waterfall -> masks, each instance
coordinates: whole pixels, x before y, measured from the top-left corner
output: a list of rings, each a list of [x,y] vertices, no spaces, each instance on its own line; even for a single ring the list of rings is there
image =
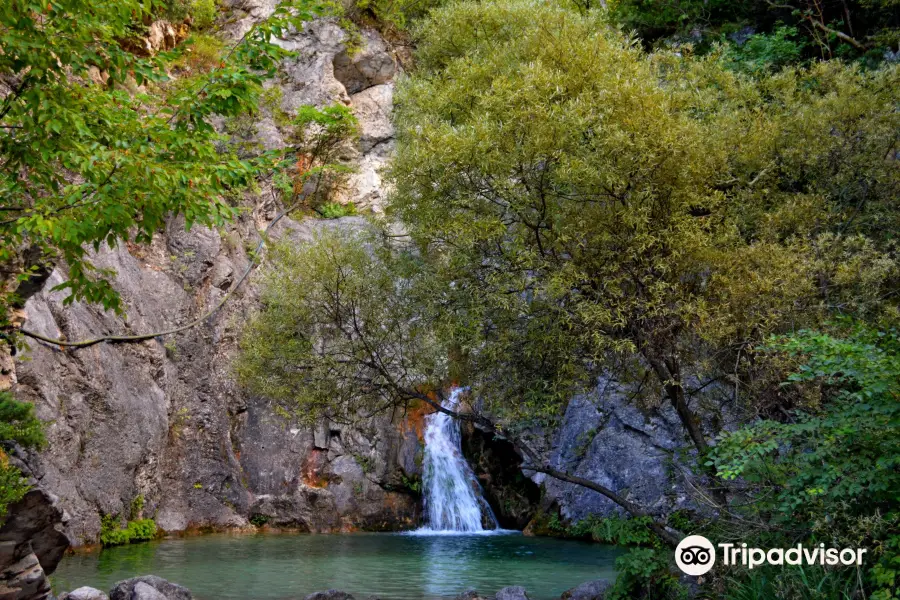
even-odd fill
[[[436,412],[426,417],[424,475],[424,493],[427,524],[420,532],[457,532],[476,533],[500,529],[493,511],[483,497],[482,490],[472,470],[462,455],[460,429],[458,420],[442,412]],[[464,388],[455,388],[441,406],[449,410],[456,410]],[[487,529],[483,528],[485,523],[492,525]]]

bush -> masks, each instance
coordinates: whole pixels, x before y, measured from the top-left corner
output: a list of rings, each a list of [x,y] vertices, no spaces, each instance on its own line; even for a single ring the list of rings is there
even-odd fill
[[[757,73],[777,69],[800,61],[805,43],[801,41],[795,41],[798,36],[798,28],[782,26],[778,28],[771,34],[756,34],[747,39],[742,46],[731,46],[726,54],[726,58],[735,70]]]
[[[220,65],[224,45],[222,41],[214,36],[203,34],[195,34],[190,37],[178,58],[171,63],[174,68],[202,72],[207,72]]]
[[[27,448],[42,448],[46,442],[41,423],[34,414],[34,407],[31,403],[18,402],[9,392],[0,392],[0,443],[15,443]],[[30,488],[21,472],[11,464],[5,451],[0,446],[0,522],[1,524],[10,505],[21,499]]]
[[[217,12],[216,0],[194,0],[191,4],[191,15],[194,21],[194,27],[201,30],[206,29],[212,25],[215,19]]]
[[[352,203],[342,204],[335,202],[329,202],[323,204],[316,209],[317,214],[321,217],[327,219],[332,219],[356,215],[357,213],[355,205]]]
[[[125,528],[120,527],[120,518],[116,515],[104,515],[101,519],[101,528],[100,541],[103,546],[112,546],[129,544],[136,542],[153,540],[157,533],[157,525],[153,519],[139,519],[128,521]]]
[[[711,455],[711,463],[724,479],[742,478],[751,494],[745,517],[762,523],[768,547],[781,547],[801,541],[807,546],[826,541],[833,546],[867,548],[872,551],[862,578],[852,569],[784,569],[767,578],[766,573],[746,574],[732,587],[746,592],[734,597],[827,598],[857,597],[864,584],[868,597],[886,600],[900,592],[900,463],[900,337],[896,330],[874,331],[860,325],[838,326],[838,334],[801,331],[771,344],[769,350],[802,357],[800,369],[789,377],[786,385],[803,388],[819,401],[804,410],[795,412],[787,422],[764,420],[723,436]],[[824,589],[834,592],[829,596],[818,596],[803,590]]]

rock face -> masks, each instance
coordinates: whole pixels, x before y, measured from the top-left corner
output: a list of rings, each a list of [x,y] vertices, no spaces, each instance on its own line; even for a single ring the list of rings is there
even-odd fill
[[[642,410],[633,402],[634,390],[610,378],[602,378],[591,393],[574,397],[568,405],[560,426],[546,435],[547,444],[541,453],[552,467],[595,481],[626,497],[654,514],[662,514],[678,508],[699,508],[684,484],[681,467],[692,461],[695,454],[675,411],[666,400],[660,399],[657,406]],[[533,474],[531,478],[544,487],[543,510],[557,510],[566,521],[577,521],[590,515],[605,516],[621,513],[621,509],[599,493],[540,474]],[[706,432],[718,431],[733,422],[733,416],[729,414],[727,393],[714,386],[709,386],[690,400],[697,414],[703,415]]]
[[[361,424],[322,423],[310,429],[276,413],[265,399],[247,396],[235,383],[231,368],[239,326],[258,301],[253,276],[220,311],[201,325],[178,334],[130,345],[98,345],[72,352],[36,342],[15,365],[13,390],[18,398],[32,402],[47,427],[48,449],[28,462],[41,473],[41,486],[54,495],[70,517],[63,530],[73,546],[98,542],[101,515],[118,515],[124,518],[154,517],[162,531],[173,532],[194,528],[248,527],[250,523],[311,531],[407,528],[418,521],[418,497],[404,491],[403,483],[420,476],[421,439],[400,414],[383,414]],[[103,333],[159,331],[190,322],[217,304],[249,265],[247,251],[279,210],[265,185],[259,194],[244,197],[245,214],[220,231],[197,226],[186,232],[182,220],[173,220],[149,247],[133,246],[104,247],[92,257],[96,267],[116,271],[113,283],[124,301],[125,317],[78,303],[63,307],[64,294],[51,289],[66,278],[61,266],[26,304],[26,327],[49,336],[81,339]],[[379,172],[391,149],[390,107],[397,62],[377,33],[365,31],[360,52],[346,52],[347,35],[333,20],[314,21],[278,42],[296,53],[267,85],[279,88],[280,108],[290,116],[302,105],[348,104],[360,121],[362,137],[346,159],[358,168],[340,191],[339,202],[354,202],[362,210],[380,211],[385,196]],[[269,234],[303,243],[322,227],[360,227],[359,218],[333,220],[282,221]],[[236,14],[230,34],[235,36],[273,11],[275,2],[244,1],[230,3]],[[270,113],[258,116],[253,141],[263,148],[283,147],[290,136]]]
[[[64,534],[57,529],[66,519],[57,503],[57,499],[42,489],[32,489],[18,502],[10,506],[6,521],[0,529],[0,600],[42,600],[51,598],[50,582],[47,577],[54,571],[68,546],[68,542]]]

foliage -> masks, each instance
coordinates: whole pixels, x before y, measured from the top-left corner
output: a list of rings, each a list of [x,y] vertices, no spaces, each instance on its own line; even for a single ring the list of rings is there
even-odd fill
[[[647,529],[648,517],[621,517],[617,516],[603,517],[592,514],[574,523],[567,525],[562,523],[558,514],[554,513],[549,516],[548,528],[557,534],[571,537],[588,538],[596,542],[620,546],[649,546],[662,549],[665,545]]]
[[[770,34],[756,34],[751,36],[740,46],[733,45],[728,48],[728,59],[735,69],[756,73],[763,71],[777,69],[791,64],[800,62],[804,41],[796,41],[798,32],[796,27],[783,26],[776,29]]]
[[[173,68],[188,70],[192,72],[207,72],[219,66],[225,47],[223,42],[215,36],[204,34],[194,34],[185,42],[185,46],[181,51],[181,55],[171,62]]]
[[[0,523],[2,523],[6,516],[10,505],[15,503],[22,499],[26,493],[30,490],[30,486],[19,470],[9,464],[9,459],[4,451],[0,448]]]
[[[444,0],[356,0],[345,9],[347,16],[352,22],[365,24],[373,23],[383,30],[401,31],[407,28],[417,20],[427,15],[430,10],[442,4]]]
[[[280,3],[272,17],[256,26],[216,69],[176,86],[166,87],[165,63],[169,55],[143,59],[127,52],[119,44],[150,11],[151,3],[138,0],[57,0],[47,3],[13,0],[0,7],[0,77],[5,93],[0,105],[0,158],[5,166],[0,177],[3,219],[0,223],[0,262],[11,278],[26,281],[39,269],[63,259],[69,279],[56,288],[70,291],[66,303],[82,300],[121,310],[120,299],[107,280],[109,274],[92,266],[89,251],[128,240],[147,242],[172,214],[183,214],[188,227],[196,223],[217,225],[235,212],[221,197],[229,191],[240,188],[282,163],[278,152],[240,160],[223,148],[208,118],[215,114],[228,117],[256,109],[263,78],[272,74],[279,60],[291,54],[272,42],[275,36],[326,10],[326,6],[301,0]],[[8,310],[16,295],[5,289],[0,300],[0,326],[10,328]]]
[[[605,597],[611,600],[631,600],[637,598],[649,598],[663,600],[686,600],[688,596],[687,589],[679,584],[678,576],[671,571],[670,566],[672,551],[655,548],[638,547],[632,548],[626,553],[616,559],[617,576],[614,584]]]
[[[325,208],[329,204],[331,195],[340,185],[344,177],[352,171],[345,159],[348,149],[359,137],[359,125],[351,110],[346,106],[337,103],[320,109],[309,105],[301,106],[292,121],[295,133],[292,140],[298,151],[298,158],[292,180],[287,185],[281,184],[283,195],[295,202],[301,199],[305,205],[324,216],[321,211],[336,213],[335,207]]]
[[[318,207],[316,211],[318,215],[325,219],[332,219],[356,215],[356,206],[352,203],[342,204],[334,202],[327,202]]]
[[[157,536],[157,525],[153,519],[140,519],[128,521],[125,527],[121,528],[121,519],[115,515],[104,515],[101,519],[101,526],[100,541],[103,546],[113,546],[151,540]]]
[[[256,527],[262,527],[266,525],[270,519],[270,517],[266,515],[260,513],[256,513],[251,516],[250,521],[251,524]]]
[[[164,16],[175,23],[179,23],[190,17],[195,28],[202,30],[211,26],[215,19],[217,11],[217,5],[216,0],[170,0],[165,9]]]
[[[575,387],[591,380],[592,365],[614,365],[637,351],[690,430],[693,419],[684,408],[683,365],[702,363],[723,348],[743,348],[790,324],[818,322],[831,305],[858,311],[893,305],[880,301],[897,279],[896,255],[884,224],[898,222],[892,200],[900,183],[896,167],[881,159],[897,138],[896,68],[865,74],[837,63],[787,71],[756,80],[728,71],[718,55],[694,59],[663,52],[649,57],[624,38],[606,29],[593,13],[578,15],[559,7],[522,2],[459,4],[435,10],[421,31],[417,75],[405,81],[397,95],[398,150],[392,171],[396,189],[389,210],[402,221],[418,248],[435,256],[435,295],[443,305],[444,330],[462,350],[480,379],[473,389],[494,415],[505,411],[512,420],[531,414],[556,415]],[[742,352],[711,368],[732,368],[748,356]]]
[[[419,495],[423,492],[422,488],[423,484],[421,477],[417,475],[410,477],[401,473],[401,483],[403,487],[414,494]]]
[[[873,66],[884,60],[886,53],[892,51],[900,40],[900,18],[894,0],[848,0],[840,3],[815,0],[782,1],[758,0],[739,2],[692,0],[609,0],[609,16],[613,22],[628,31],[635,31],[647,46],[688,45],[694,50],[705,52],[713,48],[715,40],[724,36],[739,54],[743,54],[742,46],[747,35],[756,47],[749,54],[777,56],[785,62],[835,58],[856,59],[866,65]],[[577,5],[585,8],[594,3],[589,0],[572,0]],[[787,40],[785,34],[790,31],[792,40]]]
[[[9,392],[4,391],[0,393],[0,444],[16,443],[27,449],[41,449],[46,443],[42,425],[34,414],[34,406],[30,403],[16,401]],[[4,449],[0,446],[0,524],[6,515],[8,506],[20,500],[29,489],[27,481],[19,470],[12,466]]]
[[[785,385],[813,387],[822,396],[818,405],[794,415],[786,422],[763,421],[723,435],[711,458],[720,475],[728,479],[740,477],[756,490],[752,511],[783,531],[786,540],[802,534],[809,544],[825,540],[836,546],[867,547],[873,554],[867,580],[872,598],[891,598],[897,593],[900,538],[895,532],[900,519],[900,357],[900,338],[895,330],[877,331],[861,325],[851,325],[841,336],[804,330],[770,343],[770,351],[801,355],[804,359],[798,371],[790,375]],[[844,587],[855,585],[852,578]],[[785,584],[776,578],[773,584]]]
[[[423,305],[398,292],[398,285],[411,291],[409,256],[403,261],[391,261],[390,250],[366,233],[335,230],[321,232],[312,243],[299,247],[287,241],[272,246],[262,285],[262,309],[250,319],[243,331],[240,354],[234,366],[240,382],[253,391],[283,404],[308,422],[331,412],[354,417],[361,407],[384,408],[391,406],[398,385],[409,391],[439,378],[446,367],[440,344],[422,316]]]
[[[34,414],[34,404],[16,401],[10,393],[5,391],[0,393],[0,442],[15,442],[26,448],[41,448],[46,444],[42,424]]]

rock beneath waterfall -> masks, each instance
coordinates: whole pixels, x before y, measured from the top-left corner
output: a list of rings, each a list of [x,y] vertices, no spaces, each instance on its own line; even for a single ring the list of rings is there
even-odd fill
[[[612,585],[611,581],[604,579],[595,580],[583,583],[563,593],[560,600],[602,600],[606,597],[606,593]]]
[[[70,592],[60,595],[59,600],[109,600],[108,595],[98,589],[86,586],[84,586]]]
[[[193,600],[193,596],[188,589],[154,575],[147,575],[118,582],[110,592],[110,600]]]
[[[521,586],[509,586],[504,588],[503,588],[496,593],[494,600],[529,600],[525,588]]]
[[[455,600],[488,600],[482,596],[474,589],[469,589],[464,592],[456,596]]]
[[[355,600],[351,594],[338,590],[332,589],[326,591],[316,592],[307,596],[304,600]]]

